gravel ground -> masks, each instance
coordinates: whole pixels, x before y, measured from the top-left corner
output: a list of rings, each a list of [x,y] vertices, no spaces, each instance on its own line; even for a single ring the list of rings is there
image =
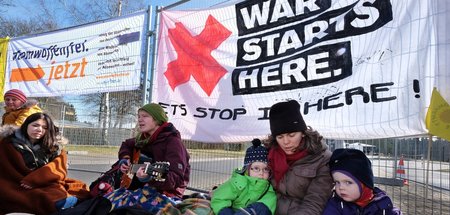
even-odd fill
[[[402,210],[403,214],[408,214],[413,215],[417,214],[428,215],[446,215],[450,214],[450,191],[446,190],[439,190],[428,187],[428,193],[425,193],[426,188],[425,185],[419,184],[410,181],[408,186],[399,187],[380,185],[379,188],[385,190],[394,202],[394,205]]]

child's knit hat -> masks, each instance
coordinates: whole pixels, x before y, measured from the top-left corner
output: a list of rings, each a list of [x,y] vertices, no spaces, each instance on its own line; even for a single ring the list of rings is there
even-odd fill
[[[374,189],[374,178],[371,165],[371,161],[367,157],[362,151],[355,149],[337,149],[334,150],[329,162],[330,172],[332,173],[336,171],[340,172],[354,179],[356,178],[358,180],[371,189]]]
[[[147,104],[140,108],[139,110],[142,110],[148,113],[153,117],[156,122],[157,120],[158,125],[161,125],[169,120],[163,108],[159,105],[154,103],[149,103],[151,104]]]
[[[4,98],[9,97],[7,96],[12,97],[13,97],[24,103],[27,101],[27,97],[26,96],[21,90],[17,89],[12,89],[8,91],[4,94]]]
[[[252,146],[249,147],[246,151],[245,157],[244,160],[244,169],[248,168],[253,162],[262,162],[267,164],[268,162],[268,151],[266,147],[262,146],[261,140],[259,139],[253,139],[252,142]]]

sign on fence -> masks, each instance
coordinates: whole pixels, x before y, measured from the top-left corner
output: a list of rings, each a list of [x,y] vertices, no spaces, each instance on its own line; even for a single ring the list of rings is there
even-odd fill
[[[448,11],[448,5],[443,1],[393,1],[386,0],[272,1],[249,0],[225,7],[192,11],[163,11],[161,16],[157,65],[152,92],[152,101],[160,103],[169,115],[170,120],[180,129],[183,138],[209,142],[228,142],[249,140],[254,137],[265,137],[269,132],[268,112],[271,105],[277,102],[292,99],[298,100],[306,123],[328,138],[341,139],[365,139],[407,136],[427,133],[424,121],[433,86],[439,87],[445,97],[450,98],[449,77],[446,73],[449,55],[444,46],[438,46],[449,34],[443,34],[446,17],[437,11]]]
[[[54,96],[130,90],[137,89],[140,84],[141,68],[145,37],[147,29],[146,20],[146,11],[104,21],[27,37],[10,39],[8,50],[7,70],[5,77],[5,89],[19,88],[28,95],[35,97]]]

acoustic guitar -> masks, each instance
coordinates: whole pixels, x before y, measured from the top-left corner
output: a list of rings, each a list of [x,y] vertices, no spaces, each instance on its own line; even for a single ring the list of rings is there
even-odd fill
[[[127,187],[129,187],[134,176],[136,172],[137,172],[139,168],[144,167],[144,172],[150,175],[151,180],[159,181],[161,182],[165,181],[165,179],[169,170],[170,164],[169,162],[156,162],[154,163],[132,164],[131,164],[129,169],[127,173],[122,175],[120,188],[121,187],[129,188]]]

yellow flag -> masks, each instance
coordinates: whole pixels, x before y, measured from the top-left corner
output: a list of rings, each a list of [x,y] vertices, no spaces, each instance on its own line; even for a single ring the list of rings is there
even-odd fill
[[[450,141],[450,106],[439,93],[436,88],[434,88],[432,94],[430,105],[425,120],[427,129],[428,129],[430,134],[437,136]]]
[[[7,38],[0,38],[0,102],[3,102],[4,98],[3,97],[4,92],[3,92],[5,80],[5,74],[7,58],[7,51],[9,39],[9,37],[5,37]]]

